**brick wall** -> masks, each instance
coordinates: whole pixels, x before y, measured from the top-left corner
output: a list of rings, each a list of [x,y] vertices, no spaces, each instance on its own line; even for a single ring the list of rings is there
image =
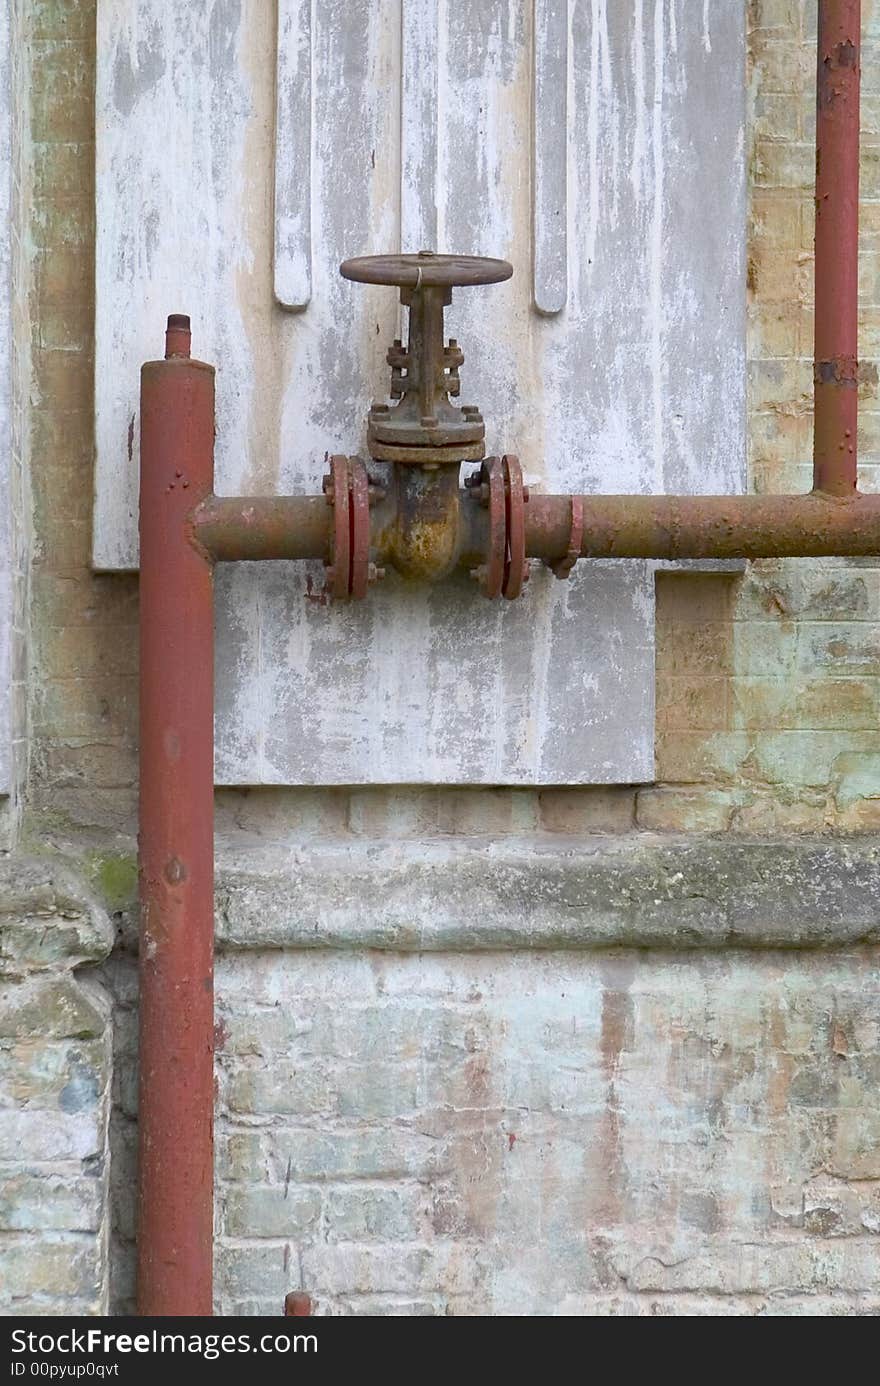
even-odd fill
[[[665,575],[659,579],[657,770],[663,787],[641,793],[639,822],[657,829],[826,832],[876,831],[880,823],[880,649],[877,636],[880,576],[875,560],[767,561],[751,564],[743,579],[728,583],[709,577]],[[752,109],[750,150],[749,333],[750,480],[756,492],[805,491],[811,486],[813,203],[816,5],[810,0],[754,0],[749,6]],[[880,313],[877,243],[880,209],[877,112],[880,99],[880,15],[872,0],[863,5],[863,68],[861,194],[860,445],[862,490],[877,490],[880,434],[876,361]]]
[[[102,957],[113,943],[113,931],[106,913],[71,874],[43,860],[19,858],[0,861],[0,1314],[106,1314],[108,1302],[109,1192],[109,1130],[112,1045],[109,997],[104,989],[77,969]]]

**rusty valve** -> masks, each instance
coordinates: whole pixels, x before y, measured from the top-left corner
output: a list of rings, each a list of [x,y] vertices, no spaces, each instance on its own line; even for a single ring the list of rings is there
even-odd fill
[[[370,456],[378,460],[429,467],[482,459],[485,451],[485,430],[480,410],[474,406],[457,407],[449,401],[460,394],[459,372],[465,358],[455,338],[445,341],[443,316],[453,287],[492,284],[511,278],[512,266],[506,261],[480,257],[441,255],[424,249],[417,254],[363,257],[347,260],[339,268],[347,280],[399,287],[401,303],[409,309],[409,335],[406,347],[396,338],[385,357],[391,369],[389,395],[397,404],[374,403],[369,415],[367,439]]]

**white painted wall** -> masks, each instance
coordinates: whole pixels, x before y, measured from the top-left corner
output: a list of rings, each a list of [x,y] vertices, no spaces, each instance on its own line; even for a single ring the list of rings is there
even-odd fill
[[[178,0],[100,0],[98,35],[97,443],[95,565],[110,569],[136,566],[137,384],[140,361],[158,354],[168,311],[192,314],[197,353],[218,364],[218,490],[223,493],[316,490],[326,451],[358,451],[368,402],[385,394],[384,348],[399,323],[393,292],[342,282],[337,262],[350,255],[420,247],[509,257],[517,270],[510,284],[458,293],[449,322],[465,349],[464,394],[487,415],[489,451],[518,450],[530,484],[556,491],[739,491],[744,481],[744,9],[725,0],[630,0],[553,4],[546,0],[282,0],[277,11],[254,0],[219,0],[199,8]],[[307,599],[321,572],[288,565],[229,568],[218,579],[218,781],[225,783],[566,783],[647,780],[653,775],[653,588],[646,565],[582,565],[568,587],[538,572],[523,603],[487,605],[465,581],[429,593],[392,578],[358,610],[333,610]]]
[[[10,794],[12,778],[11,658],[13,613],[11,500],[10,491],[12,456],[12,231],[11,208],[12,172],[11,5],[8,0],[0,0],[0,795]]]

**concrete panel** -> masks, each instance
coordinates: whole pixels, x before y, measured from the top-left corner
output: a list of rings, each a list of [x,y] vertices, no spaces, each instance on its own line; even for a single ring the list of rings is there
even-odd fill
[[[508,285],[458,293],[448,324],[465,348],[465,395],[487,414],[490,451],[518,450],[530,485],[561,491],[739,491],[744,477],[744,16],[740,6],[644,0],[563,7],[467,0],[453,6],[408,0],[320,0],[307,31],[297,5],[282,5],[278,54],[273,10],[252,0],[222,0],[198,10],[178,0],[100,0],[98,45],[97,458],[95,564],[110,569],[136,566],[137,380],[139,361],[156,354],[168,310],[192,313],[198,352],[218,364],[218,489],[228,493],[315,490],[327,451],[358,451],[368,401],[385,395],[384,345],[398,329],[393,293],[342,283],[335,268],[343,257],[435,242],[438,249],[507,256],[518,271]],[[432,593],[408,591],[393,580],[360,611],[334,611],[313,599],[319,574],[287,569],[222,573],[218,586],[218,778],[222,783],[495,782],[622,782],[652,778],[652,596],[646,567],[585,570],[567,590],[540,574],[517,609],[491,609],[463,585]],[[275,124],[305,107],[300,75],[309,72],[311,142]],[[567,115],[567,123],[532,117],[534,88]]]
[[[218,570],[218,602],[223,618],[218,626],[216,775],[219,784],[346,783],[550,784],[567,782],[604,783],[652,778],[652,745],[644,730],[653,726],[653,577],[642,564],[599,563],[579,570],[569,584],[558,583],[548,572],[536,573],[528,599],[501,609],[476,596],[466,576],[442,589],[415,587],[391,576],[365,603],[332,612],[307,590],[322,581],[319,566],[303,573],[292,564],[271,564],[257,576],[244,564]],[[627,728],[642,732],[635,745],[626,745]]]

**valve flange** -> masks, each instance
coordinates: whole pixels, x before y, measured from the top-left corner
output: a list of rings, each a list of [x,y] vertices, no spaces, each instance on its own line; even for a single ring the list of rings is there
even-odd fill
[[[517,457],[511,453],[500,458],[494,457],[485,460],[479,470],[467,478],[465,485],[469,495],[489,510],[488,543],[485,561],[471,572],[486,597],[492,599],[502,596],[513,601],[522,594],[530,575],[530,563],[525,552],[525,506],[529,498],[528,488],[523,484],[522,471]]]

